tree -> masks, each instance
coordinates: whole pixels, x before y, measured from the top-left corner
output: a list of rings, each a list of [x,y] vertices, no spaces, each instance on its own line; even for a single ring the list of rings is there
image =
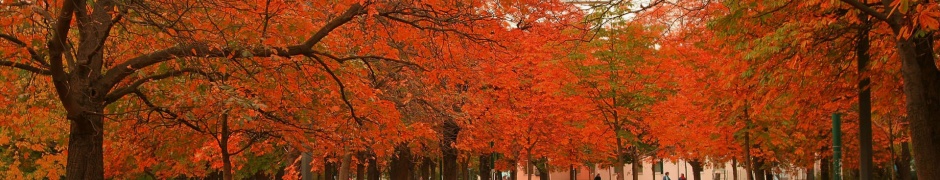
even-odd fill
[[[297,62],[321,65],[339,87],[336,99],[342,99],[351,119],[360,125],[367,120],[358,113],[343,83],[332,70],[327,61],[338,63],[386,61],[416,66],[435,58],[422,43],[438,40],[450,40],[472,44],[490,44],[503,26],[502,17],[508,13],[534,6],[553,5],[522,2],[502,5],[459,2],[418,1],[410,2],[296,2],[266,1],[254,3],[238,2],[160,2],[64,1],[17,2],[4,6],[4,26],[13,27],[3,32],[3,39],[19,47],[4,46],[4,52],[18,52],[16,56],[0,60],[0,65],[48,77],[63,109],[71,127],[66,168],[67,177],[73,179],[104,179],[103,147],[105,120],[111,114],[120,114],[125,112],[111,112],[106,108],[127,97],[136,96],[142,101],[148,101],[145,90],[150,82],[191,75],[211,80],[219,78],[217,73],[226,74],[226,69],[206,69],[221,64],[251,64],[269,68]],[[286,117],[276,111],[288,108],[271,106],[251,109],[267,118],[298,122],[292,117]],[[165,105],[156,105],[150,109],[171,120],[186,119],[161,110]],[[399,59],[404,50],[416,54],[408,59]],[[473,9],[485,7],[494,10],[486,13]],[[284,93],[277,89],[260,94]],[[538,19],[545,14],[534,14],[528,18]],[[271,80],[260,78],[256,81]]]

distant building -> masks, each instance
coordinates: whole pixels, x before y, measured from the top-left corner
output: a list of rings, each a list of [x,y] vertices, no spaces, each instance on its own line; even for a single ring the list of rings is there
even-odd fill
[[[684,161],[657,163],[657,167],[653,167],[651,163],[645,162],[637,172],[639,180],[662,180],[663,175],[663,171],[668,172],[671,179],[678,180],[679,174],[685,174],[688,180],[693,179],[691,166]],[[730,162],[721,167],[717,168],[706,166],[701,173],[701,180],[733,180],[732,170]],[[598,167],[592,171],[586,167],[580,167],[577,173],[577,180],[592,180],[595,174],[600,173],[603,180],[615,180],[614,167],[604,168]],[[776,180],[806,180],[805,171],[788,171],[786,172],[774,175]],[[570,172],[566,171],[550,172],[550,180],[570,180]],[[624,180],[633,180],[631,164],[626,164],[624,168]],[[528,180],[528,175],[523,166],[517,172],[517,180]],[[737,167],[738,180],[746,180],[744,167]],[[532,179],[535,180],[539,178],[537,172],[532,172]],[[507,177],[509,177],[508,173],[504,172]]]

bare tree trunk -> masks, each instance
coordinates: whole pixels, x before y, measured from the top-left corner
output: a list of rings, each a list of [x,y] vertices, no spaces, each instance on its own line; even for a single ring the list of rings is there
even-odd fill
[[[637,172],[642,170],[640,166],[642,162],[642,158],[640,154],[638,149],[635,147],[634,147],[630,149],[633,151],[631,152],[633,160],[632,164],[631,162],[632,170],[632,180],[639,180],[639,175]]]
[[[617,145],[616,154],[617,155],[616,159],[616,163],[614,164],[615,178],[617,180],[624,180],[624,166],[625,162],[624,155],[624,148],[622,144],[623,142],[622,138],[620,136],[616,136],[616,141]],[[620,127],[618,126],[614,126],[618,128]]]
[[[765,176],[765,172],[763,167],[764,165],[763,159],[758,158],[757,162],[756,160],[755,162],[753,171],[752,169],[751,171],[755,173],[754,174],[756,180],[766,180],[764,174]]]
[[[806,169],[806,180],[815,180],[815,169],[813,165],[811,165],[807,168]]]
[[[765,178],[767,180],[773,180],[773,175],[774,175],[772,171],[773,170],[766,169],[768,170],[764,170]]]
[[[535,165],[537,172],[538,170],[539,176],[539,180],[548,180],[550,179],[550,175],[546,161],[547,160],[543,158],[539,160],[538,160],[536,164]]]
[[[652,164],[650,168],[651,168],[651,172],[650,170],[652,176],[651,176],[653,180],[656,180],[655,174],[656,174],[655,168],[657,165],[657,161],[656,163],[655,157],[652,158],[653,160]]]
[[[232,169],[232,164],[230,158],[231,155],[228,148],[229,139],[231,134],[229,129],[228,122],[228,114],[222,114],[221,119],[221,133],[219,143],[222,161],[223,161],[223,172],[222,172],[224,180],[234,180]]]
[[[527,179],[528,180],[532,180],[533,170],[532,168],[534,164],[532,159],[531,152],[530,150],[528,154],[526,169]]]
[[[746,179],[747,180],[754,180],[752,173],[754,169],[753,164],[751,160],[751,155],[750,151],[751,147],[750,138],[750,131],[751,125],[749,116],[748,111],[747,103],[745,100],[744,115],[746,120],[745,135],[744,153],[746,172],[747,172]]]
[[[70,120],[70,129],[66,169],[67,178],[76,180],[83,179],[104,179],[103,150],[103,138],[102,134],[103,122],[103,117],[95,114],[102,114],[103,109],[94,107],[89,113],[79,113],[79,115],[67,118]]]
[[[314,176],[312,172],[311,173],[312,168],[310,163],[312,162],[312,154],[308,152],[304,152],[302,153],[301,154],[301,164],[300,168],[301,176],[302,180],[312,180]]]
[[[369,153],[370,159],[369,157],[367,161],[368,161],[367,174],[368,174],[367,179],[370,180],[379,180],[381,176],[381,172],[377,163],[376,157],[374,153]]]
[[[328,161],[328,158],[325,158],[325,160],[323,172],[324,170],[324,179],[327,180],[336,180],[336,166],[335,162],[332,162]]]
[[[341,162],[341,166],[339,169],[338,179],[341,180],[349,180],[350,174],[350,170],[351,156],[353,156],[349,153],[345,153],[342,158]]]
[[[899,180],[912,180],[910,164],[911,160],[911,155],[909,147],[908,142],[905,142],[901,144],[901,156],[897,161],[896,163],[898,168],[898,174]]]
[[[357,153],[356,174],[356,180],[365,180],[365,168],[364,166],[366,157],[364,153],[360,151],[361,152]]]
[[[431,165],[432,163],[431,159],[428,157],[423,157],[422,160],[420,167],[420,171],[421,177],[420,175],[421,180],[429,180],[431,176],[431,169],[433,166]]]
[[[410,150],[406,144],[401,144],[395,147],[396,157],[393,157],[391,162],[389,171],[390,175],[390,180],[413,180],[413,170],[414,166],[412,156]]]
[[[577,178],[577,169],[574,165],[570,165],[569,175],[569,179],[572,180],[578,179]]]
[[[479,164],[480,176],[480,180],[490,180],[492,177],[492,167],[490,167],[492,158],[492,154],[488,153],[484,153],[484,154],[479,156]]]
[[[510,178],[512,180],[517,180],[518,178],[518,162],[515,160],[514,159],[511,163]]]
[[[873,168],[872,161],[873,152],[872,143],[871,101],[870,82],[867,65],[870,60],[869,50],[870,44],[868,32],[871,26],[867,15],[859,14],[859,18],[864,22],[858,33],[859,38],[856,43],[856,53],[858,72],[860,79],[858,82],[859,94],[858,98],[859,102],[859,133],[860,157],[860,168],[861,172],[860,177],[861,180],[871,180]]]
[[[733,176],[732,180],[738,180],[737,165],[737,160],[733,158],[732,161],[731,167],[732,171],[732,178]]]
[[[444,138],[442,140],[440,145],[443,153],[442,158],[442,174],[443,180],[457,180],[458,176],[457,175],[458,171],[457,158],[458,153],[456,149],[451,145],[456,143],[457,138],[460,128],[452,119],[446,119],[442,126]]]
[[[820,171],[820,180],[829,180],[832,178],[830,172],[831,174],[831,170],[832,164],[830,158],[831,157],[825,157],[821,160]]]
[[[467,162],[464,162],[458,161],[459,168],[458,172],[459,178],[457,179],[469,180],[468,177],[469,177],[468,166],[469,166]]]
[[[694,180],[702,180],[701,177],[701,173],[703,170],[703,164],[700,160],[696,159],[694,159],[687,162],[692,166],[693,173],[692,174]]]
[[[902,73],[908,116],[910,124],[917,176],[921,178],[940,178],[940,152],[940,131],[940,71],[936,66],[933,42],[933,32],[922,35],[912,35],[907,39],[897,39],[898,54],[902,61]],[[893,28],[897,35],[901,30],[898,28]]]

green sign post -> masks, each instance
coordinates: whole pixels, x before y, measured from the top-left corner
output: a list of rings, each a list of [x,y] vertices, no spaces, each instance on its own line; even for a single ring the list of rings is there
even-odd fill
[[[832,172],[833,180],[841,180],[841,148],[842,143],[841,136],[841,119],[840,114],[834,113],[832,116],[832,128],[833,146],[832,144],[833,150],[833,157]]]

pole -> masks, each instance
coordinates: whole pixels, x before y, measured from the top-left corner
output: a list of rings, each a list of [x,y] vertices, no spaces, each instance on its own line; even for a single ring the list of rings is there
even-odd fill
[[[841,118],[839,113],[833,113],[832,118],[832,128],[833,146],[832,144],[833,150],[833,163],[832,167],[833,175],[833,180],[841,180],[841,174],[840,176],[841,168],[841,143],[842,145],[841,138]]]

